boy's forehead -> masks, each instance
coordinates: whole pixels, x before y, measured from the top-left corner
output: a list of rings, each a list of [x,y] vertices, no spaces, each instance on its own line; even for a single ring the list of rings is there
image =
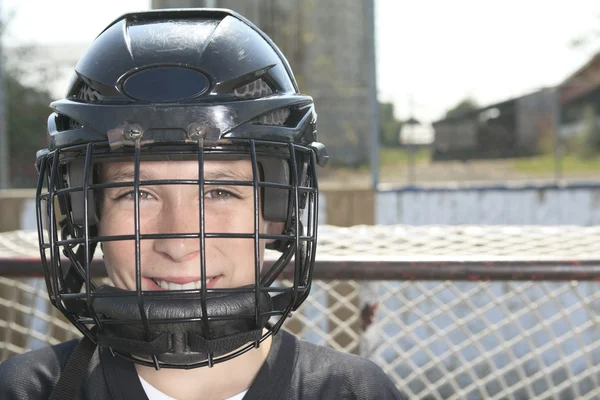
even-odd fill
[[[140,170],[139,175],[141,180],[162,179],[183,179],[190,178],[195,179],[198,177],[199,165],[198,161],[144,161],[140,162]],[[227,180],[252,180],[252,165],[250,160],[204,160],[204,179]],[[102,180],[106,182],[117,181],[129,181],[134,179],[135,173],[135,165],[133,161],[117,161],[102,163],[100,168]]]

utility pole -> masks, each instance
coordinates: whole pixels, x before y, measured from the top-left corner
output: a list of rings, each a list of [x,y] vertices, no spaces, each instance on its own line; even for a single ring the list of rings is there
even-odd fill
[[[9,173],[9,145],[7,127],[5,100],[4,67],[4,57],[3,34],[0,37],[0,189],[8,189],[10,184]],[[3,31],[6,22],[3,20],[2,5],[0,0],[0,21]]]
[[[560,133],[561,121],[560,86],[559,84],[553,91],[552,106],[552,117],[554,128],[554,178],[556,186],[560,184],[562,177],[562,170],[563,142]]]
[[[408,185],[415,185],[416,181],[415,142],[415,127],[421,123],[414,117],[414,99],[411,93],[409,100],[409,119],[403,123],[408,127],[407,132],[407,136],[405,141],[405,145],[408,149],[407,174],[407,179]]]
[[[379,105],[377,97],[376,62],[375,18],[374,0],[368,0],[366,3],[366,9],[365,16],[366,20],[365,27],[367,39],[365,44],[367,48],[368,64],[369,71],[368,76],[368,90],[369,102],[371,106],[370,143],[370,152],[372,179],[372,186],[373,190],[377,191],[379,180],[380,169],[379,154],[380,150],[379,117]]]

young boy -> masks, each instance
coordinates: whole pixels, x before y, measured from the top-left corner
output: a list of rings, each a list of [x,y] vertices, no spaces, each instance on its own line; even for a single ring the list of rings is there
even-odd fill
[[[76,66],[76,72],[65,99],[53,103],[48,125],[49,148],[38,153],[37,164],[40,175],[37,197],[41,255],[51,302],[81,331],[85,338],[13,357],[0,365],[0,398],[5,399],[347,399],[399,399],[403,397],[380,368],[368,360],[305,342],[278,328],[305,299],[310,289],[315,254],[318,196],[315,166],[327,163],[326,149],[316,138],[316,116],[311,98],[300,94],[289,65],[272,41],[250,22],[228,10],[197,10],[150,11],[122,16],[102,32]],[[99,243],[111,284],[103,284],[92,277],[92,257]],[[280,253],[277,261],[264,261],[265,247]]]

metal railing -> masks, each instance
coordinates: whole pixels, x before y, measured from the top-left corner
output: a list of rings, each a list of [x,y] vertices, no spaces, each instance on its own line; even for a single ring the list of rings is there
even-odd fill
[[[337,228],[327,226],[321,229],[313,290],[307,301],[283,326],[306,340],[369,357],[383,368],[409,398],[437,399],[600,399],[600,250],[600,229],[579,227],[409,227],[405,226]],[[49,306],[40,274],[34,233],[18,232],[0,235],[0,360],[29,349],[55,344],[79,334]]]

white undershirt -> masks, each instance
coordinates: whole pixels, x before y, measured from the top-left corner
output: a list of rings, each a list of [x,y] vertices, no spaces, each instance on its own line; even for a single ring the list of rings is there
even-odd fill
[[[154,387],[146,381],[140,376],[138,375],[143,388],[149,400],[177,400],[168,396]],[[225,400],[242,400],[248,390],[246,390]]]

